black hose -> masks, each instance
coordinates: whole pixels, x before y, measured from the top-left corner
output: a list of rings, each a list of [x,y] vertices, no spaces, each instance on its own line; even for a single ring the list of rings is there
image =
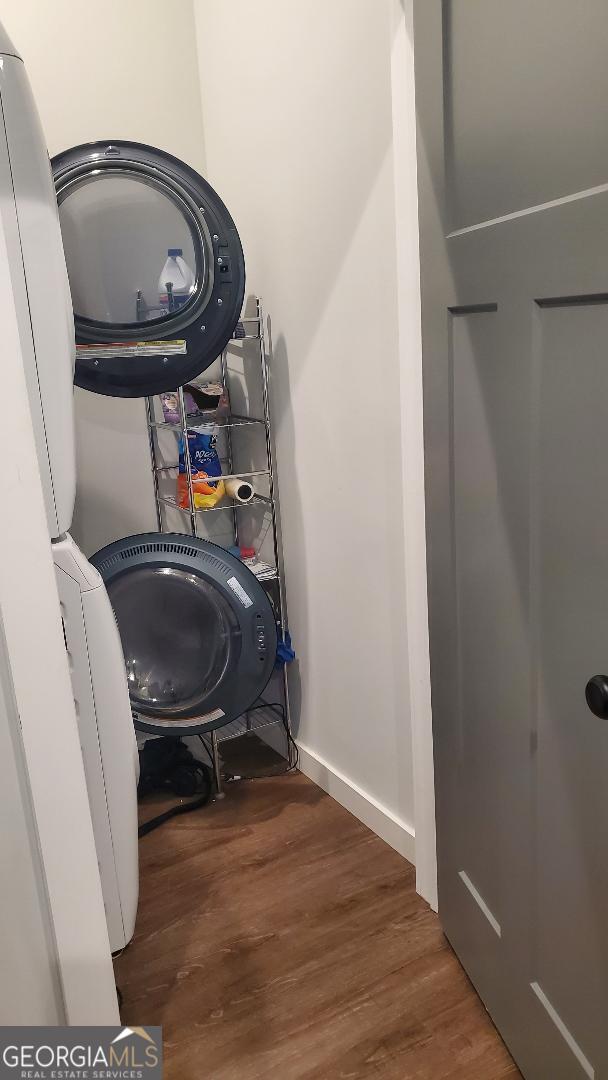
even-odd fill
[[[162,825],[173,817],[201,808],[209,803],[211,795],[211,783],[205,794],[187,803],[182,803],[178,804],[152,819],[139,826],[137,835],[141,838]]]
[[[180,738],[170,737],[147,739],[140,751],[140,778],[138,786],[138,798],[153,792],[170,791],[181,796],[198,796],[187,802],[181,802],[141,825],[138,830],[139,838],[146,835],[174,817],[203,807],[210,801],[213,788],[212,774],[209,768],[201,761],[195,758]]]

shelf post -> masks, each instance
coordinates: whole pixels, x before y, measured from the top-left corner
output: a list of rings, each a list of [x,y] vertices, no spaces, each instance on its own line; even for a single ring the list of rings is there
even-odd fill
[[[183,452],[186,469],[190,515],[191,532],[193,536],[197,535],[194,497],[192,477],[191,461],[189,452],[187,418],[183,388],[181,385],[178,389],[178,396],[182,429]],[[178,468],[178,478],[179,476],[179,466]]]

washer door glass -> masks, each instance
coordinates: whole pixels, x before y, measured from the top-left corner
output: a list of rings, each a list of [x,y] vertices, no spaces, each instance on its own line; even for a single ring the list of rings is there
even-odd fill
[[[122,642],[132,707],[171,721],[179,711],[182,715],[203,716],[209,709],[209,704],[229,670],[236,666],[240,651],[240,636],[238,623],[229,604],[211,583],[196,575],[180,569],[143,567],[113,580],[107,588],[116,616]]]
[[[206,282],[209,253],[189,214],[153,182],[133,175],[110,172],[101,184],[89,178],[76,185],[60,206],[59,213],[75,317],[115,325],[125,325],[163,318],[178,307],[185,310]]]

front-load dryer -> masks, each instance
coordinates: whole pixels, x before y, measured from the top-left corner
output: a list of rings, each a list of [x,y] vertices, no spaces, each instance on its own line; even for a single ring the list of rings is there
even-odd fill
[[[245,286],[245,269],[242,245],[229,211],[209,183],[186,163],[155,147],[121,140],[106,140],[74,147],[52,158],[52,165],[73,302],[77,349],[75,381],[79,387],[107,396],[142,397],[174,390],[197,376],[220,355],[230,339],[241,313]],[[164,280],[165,274],[172,279],[171,265],[182,283]]]

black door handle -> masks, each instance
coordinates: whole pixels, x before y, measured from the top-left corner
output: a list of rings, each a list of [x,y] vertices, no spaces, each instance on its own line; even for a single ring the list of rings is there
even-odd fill
[[[608,719],[608,676],[602,675],[596,675],[589,679],[585,689],[585,696],[588,707],[595,715],[603,719]]]

